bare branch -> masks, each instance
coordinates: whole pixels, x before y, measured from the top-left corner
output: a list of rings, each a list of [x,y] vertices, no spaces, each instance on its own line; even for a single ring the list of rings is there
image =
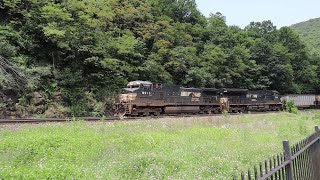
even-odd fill
[[[16,66],[11,63],[6,59],[0,55],[0,85],[2,84],[6,86],[14,87],[19,89],[24,87],[26,86],[28,81],[26,77]],[[4,79],[1,79],[2,78]]]

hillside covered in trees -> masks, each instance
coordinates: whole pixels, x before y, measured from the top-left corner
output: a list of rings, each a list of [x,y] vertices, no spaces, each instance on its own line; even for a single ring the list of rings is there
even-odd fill
[[[227,26],[224,16],[220,13],[213,14],[207,18],[200,13],[194,0],[89,0],[85,1],[73,0],[24,0],[2,0],[0,4],[0,55],[18,67],[28,80],[27,86],[16,92],[20,99],[16,108],[25,113],[44,113],[44,110],[32,110],[28,109],[33,100],[31,96],[38,97],[43,103],[47,110],[56,103],[55,99],[63,98],[63,103],[54,106],[53,111],[65,111],[76,116],[104,114],[107,98],[114,94],[129,81],[137,79],[176,84],[192,87],[224,87],[256,89],[274,89],[284,93],[318,93],[319,60],[318,56],[311,56],[298,34],[288,27],[277,29],[270,21],[258,22],[253,22],[243,29],[235,26]],[[3,75],[0,78],[0,85],[2,89],[9,89],[11,85]],[[0,107],[6,107],[6,102],[1,102]]]
[[[308,48],[311,52],[313,54],[319,54],[320,50],[320,18],[316,18],[307,21],[295,24],[291,26],[296,32],[298,32],[302,40],[306,43]]]

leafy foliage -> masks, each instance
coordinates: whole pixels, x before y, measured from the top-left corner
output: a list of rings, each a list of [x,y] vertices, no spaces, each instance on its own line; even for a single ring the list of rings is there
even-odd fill
[[[288,99],[290,100],[286,101],[285,106],[287,112],[297,114],[298,113],[298,109],[294,104],[294,100],[292,99]]]
[[[197,87],[224,87],[258,89],[273,89],[285,93],[315,93],[319,90],[320,62],[318,56],[310,56],[309,52],[297,33],[287,27],[277,29],[271,21],[253,22],[243,29],[233,26],[226,26],[226,17],[220,13],[212,14],[206,19],[198,10],[194,0],[93,0],[82,1],[74,0],[53,1],[45,0],[41,1],[29,0],[25,1],[15,0],[5,0],[0,3],[0,54],[19,67],[29,78],[29,87],[22,95],[39,90],[46,92],[48,98],[56,91],[64,92],[66,104],[74,115],[89,115],[95,108],[86,103],[88,92],[99,110],[93,112],[100,115],[102,111],[100,107],[106,97],[114,94],[129,81],[139,79]]]
[[[291,28],[298,32],[302,40],[306,42],[306,46],[307,45],[309,50],[311,50],[311,53],[316,55],[317,53],[319,56],[320,48],[320,34],[319,30],[320,26],[320,18],[314,18],[316,19],[311,19],[307,21],[298,23],[291,26]]]

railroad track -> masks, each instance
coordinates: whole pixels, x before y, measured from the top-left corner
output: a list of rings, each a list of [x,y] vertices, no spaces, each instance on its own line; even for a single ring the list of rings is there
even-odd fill
[[[52,122],[66,122],[76,120],[94,121],[98,121],[102,119],[103,118],[97,117],[80,117],[78,118],[71,117],[67,118],[16,118],[0,119],[0,124],[9,123],[35,123]],[[115,117],[111,117],[107,118],[104,119],[108,120],[117,120],[117,118]]]
[[[153,119],[160,118],[160,116],[158,117],[126,117],[123,119],[118,118],[120,117],[105,117],[107,118],[99,117],[75,117],[57,118],[16,118],[0,119],[0,124],[19,123],[37,123],[56,122],[66,122],[82,120],[87,121],[114,121],[121,120],[125,121],[143,119]]]
[[[120,120],[124,121],[141,120],[155,119],[168,118],[172,118],[193,117],[199,117],[222,116],[222,114],[202,114],[190,115],[180,114],[178,115],[165,115],[157,116],[137,117],[126,117],[123,119],[118,118],[120,117],[108,117],[104,118],[100,117],[77,117],[57,118],[16,118],[0,119],[0,124],[19,123],[37,123],[56,122],[66,122],[78,120],[91,121],[115,121]],[[267,112],[251,112],[248,114],[259,114],[276,113],[276,111],[271,111]],[[229,113],[229,115],[241,115],[238,113]],[[243,114],[247,114],[249,113],[245,113]]]

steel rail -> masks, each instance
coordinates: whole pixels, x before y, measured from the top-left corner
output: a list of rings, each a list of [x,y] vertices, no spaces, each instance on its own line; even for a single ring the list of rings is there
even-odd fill
[[[120,118],[112,117],[105,118],[97,117],[70,117],[66,118],[16,118],[0,119],[0,124],[9,123],[35,123],[52,122],[64,122],[76,120],[94,121],[98,121],[102,119],[109,120],[117,120]]]

